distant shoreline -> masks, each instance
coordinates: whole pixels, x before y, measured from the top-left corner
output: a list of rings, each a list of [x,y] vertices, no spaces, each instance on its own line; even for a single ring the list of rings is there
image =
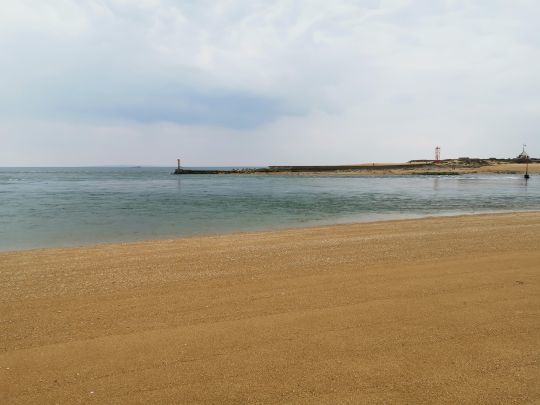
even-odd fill
[[[189,169],[181,168],[174,171],[174,175],[225,174],[250,175],[254,174],[273,175],[316,175],[333,176],[352,175],[369,176],[416,175],[455,175],[484,173],[507,174],[525,174],[526,163],[475,160],[465,161],[456,160],[439,162],[414,162],[394,164],[379,163],[352,165],[310,166],[271,166],[260,168],[248,168],[224,170],[220,169]],[[540,162],[533,162],[528,165],[528,173],[540,173]]]

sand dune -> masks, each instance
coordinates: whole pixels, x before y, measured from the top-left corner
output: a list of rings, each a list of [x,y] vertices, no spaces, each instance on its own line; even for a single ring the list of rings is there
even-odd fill
[[[531,403],[540,401],[540,213],[520,213],[373,223],[126,244],[0,253],[0,403],[278,403]]]

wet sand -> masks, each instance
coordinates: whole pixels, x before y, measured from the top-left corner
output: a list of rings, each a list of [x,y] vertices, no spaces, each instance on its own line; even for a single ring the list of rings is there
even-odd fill
[[[452,217],[385,222],[99,246],[0,253],[0,404],[55,403],[277,403],[540,403],[540,212]]]

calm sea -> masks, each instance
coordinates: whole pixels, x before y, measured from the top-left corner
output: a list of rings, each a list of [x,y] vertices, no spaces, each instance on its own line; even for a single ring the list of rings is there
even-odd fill
[[[289,227],[440,215],[518,210],[540,210],[540,177],[533,176],[527,183],[520,175],[474,175],[448,176],[358,177],[198,175],[175,176],[170,174],[173,168],[0,168],[0,250],[14,250],[38,247],[67,246],[101,242],[126,241]]]

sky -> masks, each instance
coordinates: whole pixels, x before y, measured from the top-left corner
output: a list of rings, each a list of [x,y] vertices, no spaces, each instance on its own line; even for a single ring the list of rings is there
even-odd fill
[[[349,164],[367,162],[396,162],[433,157],[435,147],[440,145],[442,157],[515,157],[525,143],[530,156],[540,156],[540,2],[536,0],[285,0],[281,1],[235,0],[0,0],[0,166],[175,165],[179,156],[185,166],[248,166],[290,164]]]

